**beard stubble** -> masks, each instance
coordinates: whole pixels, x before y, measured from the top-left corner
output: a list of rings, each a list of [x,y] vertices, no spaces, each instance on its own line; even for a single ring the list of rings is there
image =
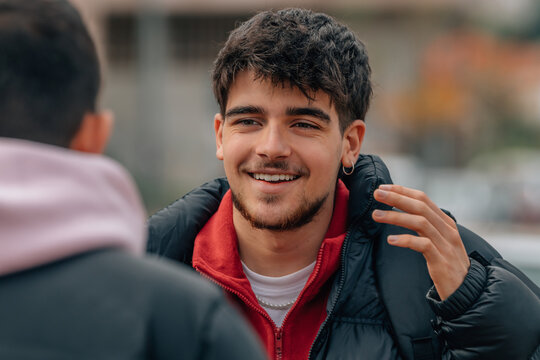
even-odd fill
[[[288,231],[297,229],[311,222],[316,215],[317,215],[328,198],[330,194],[328,193],[318,198],[308,201],[306,198],[300,205],[300,206],[289,214],[273,222],[271,222],[263,216],[256,216],[250,213],[243,198],[231,190],[233,204],[240,213],[254,228],[258,229],[276,231]],[[270,204],[280,201],[278,196],[269,196],[260,200]]]

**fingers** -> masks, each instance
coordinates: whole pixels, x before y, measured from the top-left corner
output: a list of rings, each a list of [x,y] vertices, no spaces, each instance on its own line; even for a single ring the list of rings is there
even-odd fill
[[[424,213],[429,209],[436,215],[442,219],[448,225],[455,228],[455,222],[447,215],[423,192],[419,190],[412,189],[398,185],[385,185],[380,186],[378,190],[375,191],[375,196],[376,200],[397,208],[404,211],[417,214]]]
[[[401,235],[392,235],[388,237],[388,242],[392,245],[405,248],[408,248],[423,254],[426,259],[426,261],[431,263],[439,261],[440,254],[441,254],[430,239],[425,237],[416,236],[408,234]]]
[[[434,204],[423,192],[396,185],[382,185],[375,191],[374,196],[376,200],[408,213],[424,217],[430,224],[432,224],[442,237],[447,239],[453,243],[461,241],[454,220],[447,215]],[[406,223],[395,224],[419,232],[415,222],[410,224]]]
[[[420,237],[430,238],[436,247],[443,251],[447,249],[449,245],[447,241],[445,241],[441,233],[426,217],[418,215],[414,215],[402,212],[375,210],[373,214],[373,219],[377,221],[377,222],[391,224],[412,230],[419,234]]]

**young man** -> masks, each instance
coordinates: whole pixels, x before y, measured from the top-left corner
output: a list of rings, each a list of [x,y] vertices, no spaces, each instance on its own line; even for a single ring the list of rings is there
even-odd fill
[[[347,28],[326,15],[299,9],[260,13],[233,31],[217,58],[213,72],[213,86],[221,111],[214,118],[218,159],[223,160],[227,180],[217,180],[200,187],[150,218],[149,251],[192,265],[198,272],[222,286],[243,310],[274,359],[527,359],[540,357],[540,290],[480,238],[460,226],[421,192],[393,185],[384,164],[375,156],[359,156],[365,131],[364,120],[371,96],[370,69],[365,48]],[[338,178],[341,167],[346,185]]]
[[[131,178],[120,165],[101,155],[111,127],[110,114],[96,112],[95,104],[100,81],[98,61],[93,43],[77,11],[64,0],[0,0],[0,320],[0,359],[264,359],[264,354],[256,339],[238,314],[228,306],[218,290],[187,270],[174,265],[142,258],[146,231],[143,207]]]

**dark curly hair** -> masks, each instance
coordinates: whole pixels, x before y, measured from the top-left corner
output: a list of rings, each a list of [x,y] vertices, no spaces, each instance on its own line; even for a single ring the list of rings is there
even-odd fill
[[[309,10],[292,8],[278,11],[265,11],[257,14],[234,30],[231,34],[215,60],[212,75],[214,93],[220,106],[220,111],[224,116],[229,90],[237,73],[246,70],[254,71],[256,77],[269,80],[275,85],[290,85],[299,88],[305,96],[311,99],[314,92],[321,90],[329,95],[339,115],[340,128],[342,133],[354,119],[365,119],[372,94],[370,78],[371,72],[365,47],[348,28],[326,14],[316,13]]]

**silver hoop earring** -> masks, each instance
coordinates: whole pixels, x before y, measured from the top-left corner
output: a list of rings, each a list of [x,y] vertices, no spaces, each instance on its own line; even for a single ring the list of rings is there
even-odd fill
[[[345,175],[349,176],[349,175],[353,174],[355,168],[355,164],[353,163],[352,162],[352,167],[349,169],[351,169],[350,171],[346,171],[346,169],[344,165],[342,166],[342,170]]]

